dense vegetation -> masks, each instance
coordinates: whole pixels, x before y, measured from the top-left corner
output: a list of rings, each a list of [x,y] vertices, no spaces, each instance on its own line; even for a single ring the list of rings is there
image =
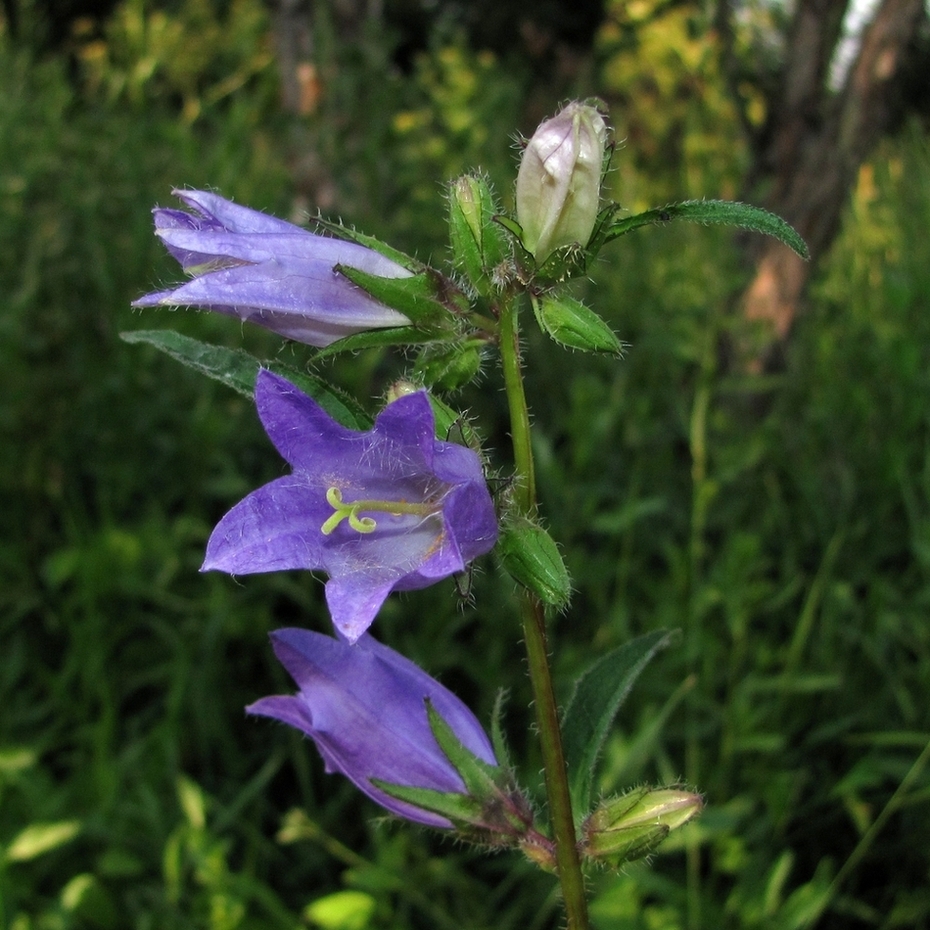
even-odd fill
[[[300,181],[308,152],[332,188],[333,209],[345,219],[425,258],[443,258],[443,183],[479,163],[508,197],[514,171],[511,134],[521,123],[522,86],[492,55],[471,53],[452,34],[421,55],[409,75],[394,72],[376,36],[349,50],[323,34],[323,98],[300,120],[280,113],[263,8],[240,0],[221,19],[193,0],[172,16],[129,2],[115,11],[104,36],[76,42],[70,59],[39,60],[0,35],[0,745],[0,928],[149,928],[549,928],[559,921],[553,882],[509,857],[485,859],[414,827],[386,824],[293,733],[242,717],[244,704],[290,688],[267,649],[267,631],[288,624],[329,627],[317,582],[299,574],[232,579],[198,573],[205,539],[217,517],[280,466],[246,401],[142,347],[121,343],[120,330],[163,326],[270,355],[276,341],[208,314],[132,313],[129,301],[177,274],[151,234],[150,206],[168,202],[172,185],[209,188],[285,217],[304,205]],[[580,362],[532,333],[534,366],[529,373],[543,504],[553,535],[562,542],[579,596],[556,623],[556,669],[564,690],[595,649],[657,627],[681,628],[680,644],[653,663],[630,698],[605,760],[602,789],[683,778],[706,792],[706,814],[650,863],[592,876],[592,915],[599,930],[693,927],[790,929],[806,926],[815,900],[842,871],[820,925],[834,927],[930,927],[930,777],[925,766],[930,729],[930,315],[930,141],[910,127],[863,169],[842,236],[820,269],[781,375],[762,380],[723,372],[716,349],[738,322],[723,311],[742,277],[731,236],[717,229],[654,229],[621,240],[597,270],[591,299],[631,347],[623,362]],[[714,86],[684,107],[676,77],[697,65],[685,30],[672,20],[652,42],[657,97],[613,118],[626,145],[616,156],[615,196],[634,209],[675,197],[732,195],[743,165],[724,98]],[[499,687],[511,686],[507,731],[524,756],[533,753],[517,626],[506,636],[497,610],[512,594],[488,564],[474,579],[475,611],[460,612],[451,583],[391,600],[377,623],[393,643],[459,692],[486,720]],[[498,372],[489,364],[478,388],[453,399],[480,415],[496,466],[507,468]],[[373,405],[402,358],[368,351],[337,375]],[[647,143],[674,123],[685,140],[673,161]],[[628,67],[610,83],[626,94],[640,72]]]

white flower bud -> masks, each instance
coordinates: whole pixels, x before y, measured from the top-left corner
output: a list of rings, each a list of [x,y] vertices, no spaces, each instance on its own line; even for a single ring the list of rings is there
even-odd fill
[[[540,125],[527,145],[519,168],[516,191],[517,218],[523,230],[523,245],[541,264],[556,249],[573,244],[587,246],[597,217],[603,158],[607,142],[607,128],[604,118],[595,107],[575,102],[565,107],[560,113]]]

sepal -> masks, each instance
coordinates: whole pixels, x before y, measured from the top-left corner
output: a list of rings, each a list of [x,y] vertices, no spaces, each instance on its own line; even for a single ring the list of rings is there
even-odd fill
[[[571,592],[571,580],[555,541],[541,526],[526,517],[518,516],[508,520],[502,525],[497,550],[502,566],[516,581],[532,592],[544,603],[558,610],[564,609],[569,603]]]
[[[606,323],[595,313],[580,302],[566,295],[559,295],[549,292],[532,298],[532,303],[535,315],[541,329],[552,339],[564,347],[589,352],[609,353],[618,356],[622,354],[623,348],[622,343]]]
[[[427,698],[426,705],[431,730],[441,750],[462,779],[464,790],[461,794],[387,783],[373,778],[373,784],[380,790],[394,798],[447,818],[464,838],[491,847],[521,847],[529,843],[533,845],[545,844],[544,837],[535,829],[533,812],[524,794],[514,782],[508,769],[487,763],[466,748]]]
[[[338,263],[333,269],[364,290],[375,299],[408,317],[417,328],[433,331],[451,328],[453,317],[448,305],[451,284],[431,269],[406,278],[385,278]]]

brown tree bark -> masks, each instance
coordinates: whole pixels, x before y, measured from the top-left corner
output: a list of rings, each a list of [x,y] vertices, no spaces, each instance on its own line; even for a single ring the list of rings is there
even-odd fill
[[[925,15],[924,0],[882,0],[864,31],[859,49],[839,91],[829,88],[829,72],[849,0],[799,0],[787,41],[781,85],[770,102],[768,118],[757,140],[754,167],[748,179],[746,197],[788,220],[807,241],[812,255],[809,264],[772,239],[754,243],[748,253],[755,272],[739,300],[739,307],[752,332],[738,348],[738,366],[752,371],[773,367],[790,332],[814,263],[826,252],[838,233],[843,209],[862,164],[894,121],[899,93],[898,81]]]

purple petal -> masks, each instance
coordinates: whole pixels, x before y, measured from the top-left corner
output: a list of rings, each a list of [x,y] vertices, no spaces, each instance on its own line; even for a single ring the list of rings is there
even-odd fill
[[[312,259],[285,262],[269,261],[262,264],[243,264],[211,270],[169,290],[141,298],[133,306],[144,306],[153,304],[198,306],[208,308],[226,307],[228,313],[247,320],[259,309],[302,317],[324,324],[352,326],[356,329],[406,325],[410,322],[404,315],[374,300],[362,290],[334,271],[330,265]]]
[[[300,227],[257,210],[238,205],[216,194],[204,191],[179,190],[175,189],[172,193],[190,207],[197,211],[203,218],[202,223],[242,234],[286,233],[303,232]]]
[[[317,569],[323,567],[322,546],[325,540],[320,529],[333,510],[325,501],[325,492],[309,487],[298,476],[287,476],[275,480],[247,496],[223,517],[209,538],[202,571],[219,570],[234,575],[293,569]]]
[[[288,233],[270,233],[245,235],[220,229],[194,229],[176,225],[158,229],[157,234],[171,250],[201,252],[214,258],[225,258],[254,264],[271,261],[285,264],[313,262],[332,270],[335,265],[340,264],[386,278],[407,278],[413,273],[379,253],[358,244],[313,233],[292,225]]]
[[[356,441],[363,434],[349,429],[336,422],[314,399],[305,394],[284,378],[266,369],[260,369],[256,380],[255,391],[256,407],[263,426],[279,453],[293,467],[312,471],[322,459],[321,450],[331,445],[338,446]]]

